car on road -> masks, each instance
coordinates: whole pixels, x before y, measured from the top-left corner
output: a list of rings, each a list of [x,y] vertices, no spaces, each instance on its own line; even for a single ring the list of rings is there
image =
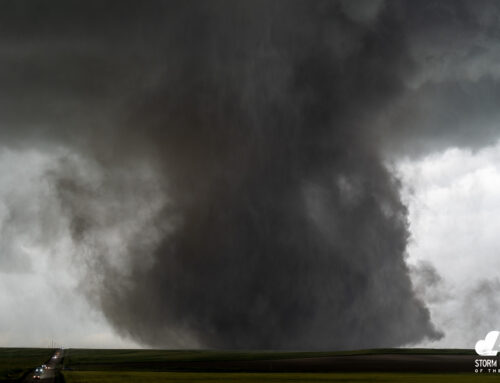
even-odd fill
[[[42,367],[37,367],[39,368],[36,368],[33,375],[33,379],[36,380],[40,380],[44,370]]]

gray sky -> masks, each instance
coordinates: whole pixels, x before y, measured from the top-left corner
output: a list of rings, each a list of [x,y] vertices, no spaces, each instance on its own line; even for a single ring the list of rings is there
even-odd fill
[[[500,4],[495,1],[225,1],[79,1],[51,3],[36,0],[2,2],[0,9],[0,273],[0,345],[46,345],[51,338],[67,346],[126,347],[132,346],[233,348],[332,349],[421,345],[470,347],[488,331],[497,328],[498,296],[496,217],[500,184],[499,71]]]
[[[0,342],[2,346],[23,346],[46,347],[53,341],[59,344],[77,347],[125,347],[138,346],[134,342],[123,340],[108,325],[102,315],[89,304],[81,292],[78,254],[72,242],[61,212],[54,201],[50,184],[46,179],[46,173],[57,164],[58,159],[67,155],[64,151],[42,152],[35,149],[27,150],[11,150],[3,148],[0,152],[0,198],[1,214],[0,223],[2,256],[0,264],[2,271],[0,282],[1,286],[0,303],[1,310],[0,323]]]
[[[436,342],[424,342],[423,345],[435,347],[472,347],[482,335],[499,326],[500,305],[498,299],[500,259],[498,253],[500,241],[498,235],[499,230],[497,217],[500,212],[500,144],[496,143],[477,151],[453,148],[426,157],[419,161],[403,161],[399,168],[406,188],[405,198],[408,202],[412,236],[408,249],[409,254],[408,263],[414,266],[413,279],[419,292],[430,308],[433,319],[437,325],[445,331],[446,337]]]

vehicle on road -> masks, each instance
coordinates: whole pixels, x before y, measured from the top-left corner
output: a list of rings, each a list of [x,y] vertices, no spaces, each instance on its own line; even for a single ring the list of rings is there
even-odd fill
[[[37,367],[39,368],[36,368],[33,375],[33,379],[36,380],[40,380],[44,370],[42,367]]]

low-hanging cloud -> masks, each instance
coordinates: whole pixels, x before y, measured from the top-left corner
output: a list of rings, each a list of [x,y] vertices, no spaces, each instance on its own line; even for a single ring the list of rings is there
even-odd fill
[[[385,169],[376,146],[370,141],[370,118],[403,90],[402,77],[413,69],[403,39],[384,25],[398,23],[388,15],[379,16],[388,19],[369,25],[380,28],[380,35],[372,35],[365,23],[354,22],[339,4],[295,2],[283,7],[264,2],[250,6],[225,3],[203,6],[198,2],[171,10],[179,17],[194,17],[195,27],[167,26],[167,36],[185,39],[172,42],[166,67],[153,88],[132,99],[135,106],[120,131],[124,136],[113,138],[118,157],[110,159],[112,168],[135,151],[156,163],[168,202],[137,236],[126,237],[130,267],[122,271],[109,265],[107,254],[114,251],[91,241],[100,261],[90,271],[103,277],[97,289],[98,301],[109,320],[122,332],[153,346],[198,344],[207,347],[232,348],[346,348],[404,344],[440,335],[431,325],[428,311],[414,295],[404,257],[408,232],[405,207],[399,199],[397,180]],[[60,198],[76,225],[75,240],[87,245],[95,226],[87,223],[100,215],[83,205],[92,200],[84,190],[65,186]],[[141,246],[137,241],[159,227],[163,232],[153,248]],[[80,211],[90,212],[90,219],[82,221]],[[352,46],[343,46],[344,39],[350,39]]]

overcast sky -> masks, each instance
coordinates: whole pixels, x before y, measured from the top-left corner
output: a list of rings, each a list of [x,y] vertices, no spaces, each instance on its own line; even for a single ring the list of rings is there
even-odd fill
[[[405,189],[405,198],[408,202],[411,233],[412,237],[408,249],[408,263],[413,266],[413,280],[419,292],[430,308],[435,323],[445,331],[446,337],[436,342],[422,344],[437,347],[459,347],[470,348],[485,334],[498,326],[500,303],[497,292],[500,287],[499,226],[497,217],[500,212],[500,143],[494,143],[490,146],[475,151],[453,148],[428,156],[419,161],[403,161],[399,166]]]
[[[20,0],[0,3],[0,346],[46,346],[52,341],[71,347],[190,347],[252,349],[336,349],[404,346],[471,347],[490,330],[500,329],[500,265],[497,215],[500,211],[500,53],[500,4],[496,1],[399,0],[307,1],[64,1]]]

